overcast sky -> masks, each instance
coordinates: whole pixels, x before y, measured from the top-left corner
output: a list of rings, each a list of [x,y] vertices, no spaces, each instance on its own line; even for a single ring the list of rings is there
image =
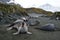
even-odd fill
[[[34,6],[37,7],[41,5],[48,4],[46,3],[53,5],[51,6],[60,7],[60,0],[15,0],[15,3],[19,3],[21,6],[25,7],[25,8]]]

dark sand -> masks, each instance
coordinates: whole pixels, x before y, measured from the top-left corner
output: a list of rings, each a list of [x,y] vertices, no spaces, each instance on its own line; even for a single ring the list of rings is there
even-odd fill
[[[58,20],[59,21],[53,20],[49,20],[49,18],[41,17],[39,17],[40,22],[41,24],[37,26],[31,26],[29,27],[29,31],[30,31],[34,34],[31,35],[25,34],[13,35],[12,33],[16,32],[16,30],[6,31],[6,27],[7,29],[6,25],[0,25],[0,40],[60,40],[60,31],[53,31],[51,32],[39,30],[35,29],[35,27],[40,27],[40,25],[43,25],[50,22],[50,23],[54,23],[56,26],[60,28],[60,21]]]

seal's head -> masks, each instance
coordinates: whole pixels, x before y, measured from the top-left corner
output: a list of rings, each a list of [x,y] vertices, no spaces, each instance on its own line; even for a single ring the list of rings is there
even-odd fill
[[[22,20],[26,20],[26,18],[24,17],[22,17]]]
[[[21,17],[22,20],[26,22],[27,20],[28,22],[27,18],[23,17]]]

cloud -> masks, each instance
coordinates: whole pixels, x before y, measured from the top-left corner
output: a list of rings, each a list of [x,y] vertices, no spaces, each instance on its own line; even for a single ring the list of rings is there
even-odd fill
[[[53,5],[51,6],[60,7],[60,0],[14,0],[14,3],[17,3],[26,8],[29,7],[37,7],[41,5],[43,5],[47,3]],[[0,1],[5,2],[9,2],[11,0],[0,0]]]
[[[35,6],[40,5],[46,3],[46,1],[41,0],[43,1],[39,0],[15,0],[15,2],[20,4],[24,7],[32,7],[34,4]]]

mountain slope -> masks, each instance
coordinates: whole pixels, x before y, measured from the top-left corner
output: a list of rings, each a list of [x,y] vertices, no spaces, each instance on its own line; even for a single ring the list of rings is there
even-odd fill
[[[47,4],[40,6],[41,9],[45,9],[44,10],[53,12],[60,11],[60,8],[56,7],[53,6],[49,4]]]
[[[29,13],[34,13],[45,14],[48,16],[52,16],[54,14],[52,12],[43,10],[44,9],[39,8],[35,8],[31,7],[33,8],[26,8],[26,11]]]
[[[24,8],[23,9],[20,5],[16,4],[18,5],[14,4],[15,5],[7,4],[5,3],[4,5],[4,3],[0,3],[0,11],[5,12],[8,14],[12,13],[19,12],[24,15],[24,14],[27,15],[27,13]]]
[[[44,10],[39,8],[35,8],[34,7],[30,8],[26,8],[26,11],[29,13],[41,13],[45,14],[47,12]]]
[[[17,4],[18,5],[14,4],[14,5],[4,3],[0,3],[0,24],[6,23],[4,24],[9,23],[10,23],[19,18],[22,16],[28,16],[28,15],[25,9],[21,7],[21,6]]]

